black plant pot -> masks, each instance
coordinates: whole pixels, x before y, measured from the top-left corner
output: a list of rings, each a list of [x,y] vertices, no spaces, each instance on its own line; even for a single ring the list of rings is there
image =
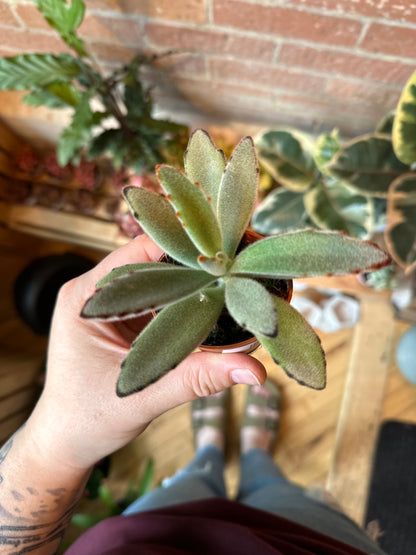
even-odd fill
[[[69,253],[50,255],[34,260],[18,275],[14,285],[14,303],[20,317],[36,334],[47,335],[49,330],[56,300],[59,290],[64,283],[91,269],[95,265],[92,261],[80,255],[68,252]]]

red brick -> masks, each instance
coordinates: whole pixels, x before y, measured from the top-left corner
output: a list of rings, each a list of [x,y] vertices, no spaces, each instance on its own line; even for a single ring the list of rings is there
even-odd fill
[[[21,51],[13,50],[15,49],[0,48],[0,57],[10,57],[15,56],[22,53]]]
[[[233,81],[247,84],[252,83],[258,85],[260,82],[262,86],[276,88],[283,88],[313,92],[321,92],[327,82],[324,78],[308,75],[305,71],[291,70],[265,64],[219,59],[221,58],[214,58],[209,61],[213,78],[225,81]]]
[[[183,53],[184,54],[176,54],[164,56],[158,59],[154,63],[155,67],[160,68],[166,75],[205,75],[206,71],[206,66],[205,59],[198,55],[187,54]]]
[[[274,7],[229,0],[214,0],[214,20],[216,24],[227,25],[241,29],[257,31],[287,37],[313,41],[321,43],[348,46],[355,45],[362,29],[361,23],[353,20],[316,14],[289,8]]]
[[[118,0],[87,0],[88,8],[89,9],[115,10],[119,12],[120,12],[120,9],[118,5]]]
[[[312,97],[294,93],[281,91],[273,93],[266,89],[245,87],[240,91],[237,86],[211,82],[203,80],[179,79],[176,83],[176,87],[181,93],[183,98],[190,102],[191,106],[185,104],[183,100],[179,110],[190,112],[194,106],[201,112],[209,115],[212,122],[212,117],[228,120],[251,122],[256,124],[277,125],[292,125],[299,128],[311,130],[315,132],[322,130],[323,125],[327,128],[331,126],[338,127],[346,136],[357,135],[375,127],[376,123],[384,112],[380,110],[371,110],[367,107],[348,104],[338,102],[333,99]],[[178,112],[177,99],[173,101],[170,93],[166,98],[165,91],[158,90],[156,94],[158,103],[168,109],[174,114]]]
[[[142,44],[142,32],[140,26],[136,21],[127,19],[100,16],[87,14],[82,24],[79,29],[79,34],[84,37],[99,39],[101,41],[112,41],[131,44]]]
[[[182,95],[203,113],[207,113],[216,117],[229,118],[233,118],[241,121],[249,119],[257,122],[264,122],[266,117],[270,121],[270,113],[276,113],[273,99],[263,91],[263,96],[243,95],[228,92],[225,90],[219,90],[218,87],[207,81],[201,81],[177,80],[175,85]]]
[[[372,17],[376,17],[409,22],[416,22],[416,4],[408,0],[385,0],[381,1],[367,0],[352,1],[350,0],[292,0],[291,4],[295,5],[319,8],[326,10],[331,10],[345,14],[357,14]]]
[[[42,30],[52,30],[51,26],[49,25],[41,14],[33,4],[23,4],[15,6],[16,14],[19,16],[26,27]]]
[[[207,113],[212,117],[269,125],[289,125],[314,131],[322,129],[322,125],[339,127],[341,131],[347,134],[356,134],[374,127],[382,112],[374,113],[362,107],[361,113],[353,106],[335,102],[330,102],[325,98],[319,99],[311,97],[281,93],[271,94],[266,90],[244,88],[242,95],[226,86],[203,81],[178,80],[176,86],[183,96],[203,113]]]
[[[39,33],[33,32],[26,30],[18,30],[3,28],[1,31],[2,46],[12,49],[21,50],[25,52],[55,53],[65,52],[69,52],[70,50],[60,39],[53,34]]]
[[[335,97],[332,97],[323,93],[320,98],[312,97],[290,93],[283,93],[278,96],[283,101],[300,105],[308,110],[317,109],[322,109],[332,113],[338,113],[342,112],[347,113],[351,113],[355,115],[369,117],[374,120],[377,120],[384,112],[378,107],[369,107],[368,105],[360,104],[357,98],[358,102],[354,101],[346,103],[346,102]]]
[[[403,84],[414,71],[414,65],[397,62],[393,62],[366,57],[333,50],[312,48],[290,44],[284,44],[281,49],[279,54],[278,61],[293,66],[303,67],[320,71],[336,73],[369,79],[377,81]]]
[[[191,91],[215,98],[219,95],[225,95],[237,98],[242,96],[249,97],[263,97],[269,99],[271,98],[270,91],[258,86],[250,87],[227,83],[193,79],[184,79],[182,78],[175,81],[181,90]]]
[[[197,23],[206,23],[205,0],[153,0],[149,1],[135,0],[119,0],[117,3],[123,13],[134,13],[150,17],[164,19]]]
[[[191,29],[149,23],[146,27],[146,34],[153,45],[174,48],[181,48],[193,51],[212,53],[219,53],[232,56],[265,61],[271,61],[273,57],[275,46],[273,41],[238,36],[233,34]]]
[[[11,26],[15,26],[19,27],[20,23],[13,13],[10,7],[7,3],[3,2],[0,2],[0,24],[2,25]]]
[[[134,50],[122,45],[113,44],[101,42],[92,42],[88,44],[88,50],[93,54],[99,59],[105,62],[119,62],[124,64],[130,62],[136,53]]]
[[[340,100],[376,107],[382,107],[387,111],[392,109],[397,105],[401,92],[400,90],[386,87],[368,85],[368,83],[351,82],[340,79],[334,79],[328,84],[327,92],[330,96]]]
[[[369,28],[360,46],[364,49],[375,52],[408,57],[413,57],[415,49],[416,39],[416,29],[374,23]]]

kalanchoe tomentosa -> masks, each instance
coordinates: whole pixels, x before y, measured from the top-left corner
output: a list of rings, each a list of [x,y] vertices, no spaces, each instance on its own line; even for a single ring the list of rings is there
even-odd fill
[[[225,306],[234,320],[243,328],[254,334],[276,362],[291,376],[301,383],[320,390],[326,383],[325,358],[318,337],[301,315],[284,300],[270,293],[258,280],[265,278],[286,279],[330,274],[339,275],[377,269],[390,263],[390,257],[374,244],[349,237],[341,233],[309,230],[288,233],[263,239],[235,254],[255,208],[258,179],[258,164],[252,139],[248,137],[242,139],[227,162],[222,151],[217,149],[206,132],[197,129],[191,137],[185,156],[185,173],[164,164],[155,168],[165,196],[143,188],[127,187],[123,193],[133,214],[150,237],[173,259],[181,264],[152,263],[132,264],[116,268],[98,283],[96,293],[87,301],[82,313],[83,317],[110,321],[142,315],[157,310],[158,314],[138,335],[122,365],[117,385],[117,395],[124,396],[139,391],[174,368],[206,338]]]

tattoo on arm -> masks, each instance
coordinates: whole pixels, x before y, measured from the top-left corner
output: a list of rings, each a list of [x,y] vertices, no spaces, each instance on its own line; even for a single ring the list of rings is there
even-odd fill
[[[0,554],[17,555],[36,552],[38,548],[44,550],[50,543],[57,547],[62,539],[71,519],[73,513],[84,488],[80,487],[74,494],[70,503],[64,501],[68,492],[65,488],[48,489],[44,492],[39,492],[35,487],[29,486],[23,491],[9,490],[9,495],[16,503],[13,511],[7,510],[0,502]],[[19,430],[0,448],[0,468],[12,449],[14,439]],[[25,501],[33,501],[34,497],[38,498],[38,509],[33,511],[28,515],[23,516]],[[7,481],[0,471],[0,493],[5,490]],[[59,517],[55,518],[51,515],[58,510]]]
[[[4,461],[7,457],[8,454],[11,449],[13,444],[13,440],[15,436],[18,432],[16,432],[4,445],[0,450],[0,466]],[[0,485],[3,481],[3,478],[1,474],[0,475]]]

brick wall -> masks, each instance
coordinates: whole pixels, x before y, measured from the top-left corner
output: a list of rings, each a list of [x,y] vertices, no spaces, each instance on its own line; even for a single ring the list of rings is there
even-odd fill
[[[175,114],[176,119],[196,121],[204,116],[208,121],[225,123],[228,119],[263,125],[291,123],[315,131],[338,126],[345,135],[371,130],[380,117],[395,106],[402,86],[416,67],[416,3],[408,0],[86,0],[88,11],[80,32],[102,66],[113,66],[130,58],[132,54],[141,50],[161,52],[170,49],[179,49],[183,52],[162,60],[163,76],[154,71],[148,75],[157,81],[156,93],[162,110]],[[31,2],[24,0],[0,0],[0,56],[32,51],[57,52],[65,49],[37,12]]]

